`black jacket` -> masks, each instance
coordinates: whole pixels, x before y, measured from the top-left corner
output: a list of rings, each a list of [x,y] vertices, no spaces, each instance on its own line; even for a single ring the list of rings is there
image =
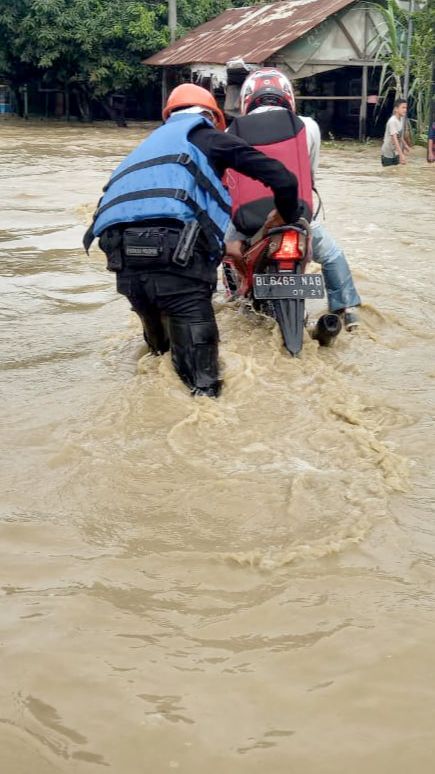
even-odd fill
[[[276,208],[286,223],[294,222],[298,217],[299,212],[298,199],[298,182],[296,176],[285,168],[280,162],[267,156],[254,148],[242,139],[230,133],[225,133],[207,126],[200,126],[191,131],[188,139],[205,154],[219,176],[223,177],[225,170],[230,168],[262,182],[273,190]]]

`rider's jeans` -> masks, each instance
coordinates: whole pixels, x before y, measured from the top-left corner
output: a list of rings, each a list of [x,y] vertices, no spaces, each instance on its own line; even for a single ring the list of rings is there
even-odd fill
[[[321,265],[326,288],[329,309],[332,313],[347,307],[352,307],[360,304],[361,300],[356,290],[348,263],[343,251],[330,235],[323,225],[316,221],[312,225],[312,238],[313,260]]]

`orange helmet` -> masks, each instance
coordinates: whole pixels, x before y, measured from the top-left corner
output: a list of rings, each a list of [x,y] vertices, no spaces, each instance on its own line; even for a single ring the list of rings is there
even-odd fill
[[[189,83],[184,83],[173,89],[168,98],[162,114],[164,122],[166,121],[175,109],[187,108],[197,106],[209,111],[214,115],[217,128],[225,130],[225,118],[216,101],[212,94],[206,89],[197,85]]]

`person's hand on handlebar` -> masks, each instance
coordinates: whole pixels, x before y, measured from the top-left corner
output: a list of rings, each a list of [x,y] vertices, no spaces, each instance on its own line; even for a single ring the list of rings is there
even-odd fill
[[[265,222],[264,226],[264,230],[266,233],[269,229],[280,226],[285,225],[285,223],[283,219],[277,210],[273,209],[268,215]]]
[[[292,223],[286,224],[282,217],[276,209],[274,209],[268,215],[263,228],[265,234],[270,229],[281,226],[285,225],[289,225],[290,228],[291,225],[298,226],[308,231],[310,230],[310,226],[307,220],[301,215]]]
[[[231,258],[235,267],[240,274],[245,275],[246,273],[246,264],[244,260],[243,253],[243,244],[241,240],[233,240],[225,243],[225,251],[227,256]]]

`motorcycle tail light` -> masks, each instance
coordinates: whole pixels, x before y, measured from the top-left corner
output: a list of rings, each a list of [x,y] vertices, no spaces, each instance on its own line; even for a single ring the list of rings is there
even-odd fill
[[[275,242],[275,236],[270,245],[270,253],[274,259],[281,260],[299,260],[303,255],[303,250],[301,249],[300,238],[300,234],[295,231],[285,231],[282,236],[279,245]]]

